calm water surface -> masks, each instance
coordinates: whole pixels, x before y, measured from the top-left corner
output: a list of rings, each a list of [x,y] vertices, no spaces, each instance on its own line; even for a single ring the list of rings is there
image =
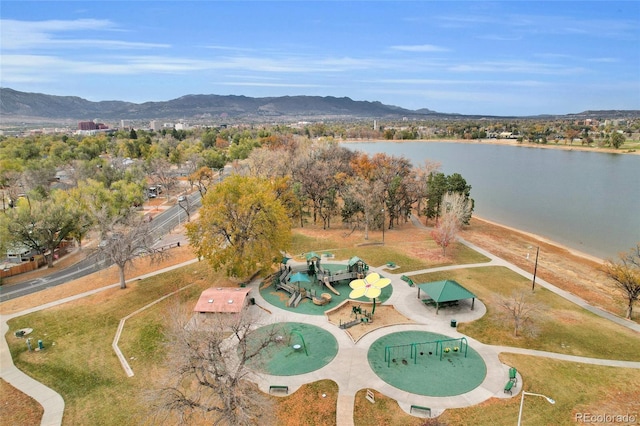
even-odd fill
[[[408,158],[417,166],[423,165],[425,159],[440,162],[445,174],[460,173],[472,187],[471,195],[476,201],[474,214],[480,217],[542,236],[589,254],[602,258],[612,258],[622,251],[626,251],[640,241],[640,156],[481,144],[422,142],[393,143],[389,142],[349,143],[346,147],[371,154],[380,152]]]

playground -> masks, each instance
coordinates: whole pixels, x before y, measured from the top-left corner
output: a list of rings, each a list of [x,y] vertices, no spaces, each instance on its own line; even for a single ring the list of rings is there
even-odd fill
[[[323,315],[327,311],[335,308],[345,301],[349,299],[350,288],[349,283],[356,279],[364,277],[369,268],[362,260],[356,257],[351,258],[346,264],[332,263],[325,264],[321,262],[321,256],[315,253],[310,253],[306,256],[306,265],[298,264],[291,265],[288,257],[286,261],[289,265],[282,263],[278,272],[269,280],[265,280],[260,287],[260,294],[266,301],[273,305],[288,311],[312,315]],[[376,301],[383,304],[392,294],[393,290],[392,286],[386,286]],[[363,296],[355,300],[363,302],[370,302],[369,298]]]
[[[484,381],[487,371],[486,366],[480,355],[468,345],[465,338],[453,338],[449,336],[421,331],[406,331],[389,334],[378,339],[369,347],[368,360],[373,371],[388,384],[405,391],[420,395],[442,397],[464,394],[478,387]]]
[[[332,324],[344,330],[351,338],[355,343],[365,335],[377,329],[393,325],[406,324],[411,324],[416,322],[399,313],[394,306],[386,305],[377,306],[375,314],[372,320],[366,321],[361,320],[371,311],[373,304],[370,302],[363,302],[351,300],[347,300],[335,308],[326,312],[327,320]],[[345,325],[355,322],[355,325],[348,327]]]
[[[269,325],[259,328],[249,340],[250,345],[252,340],[258,341],[275,327],[278,333],[282,333],[276,337],[278,341],[261,354],[261,356],[250,364],[259,371],[276,376],[290,376],[308,373],[323,367],[333,360],[338,351],[338,344],[332,334],[319,327],[303,323],[289,322]]]
[[[345,380],[355,389],[372,388],[399,401],[407,412],[412,412],[410,407],[469,405],[483,402],[489,394],[503,399],[513,396],[503,391],[504,382],[509,380],[508,367],[499,361],[497,353],[474,349],[478,342],[469,342],[466,337],[457,332],[457,321],[472,321],[483,316],[486,311],[480,300],[474,310],[465,303],[436,312],[421,299],[416,286],[410,285],[403,274],[395,274],[385,265],[373,269],[356,257],[341,262],[321,263],[321,257],[312,252],[303,259],[285,259],[276,274],[263,282],[251,284],[259,288],[258,305],[266,304],[264,310],[270,313],[265,319],[276,322],[273,326],[285,326],[284,343],[270,348],[256,369],[264,375],[257,381],[262,391],[269,392],[275,388],[286,388],[289,394],[305,383],[322,378],[332,379],[344,386]],[[428,415],[437,415],[439,409],[433,408]]]

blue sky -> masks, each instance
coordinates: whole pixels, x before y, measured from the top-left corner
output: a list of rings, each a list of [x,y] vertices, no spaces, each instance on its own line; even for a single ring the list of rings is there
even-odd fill
[[[0,7],[0,85],[22,91],[78,96],[91,100],[123,100],[137,102],[168,100],[188,94],[245,95],[255,97],[294,95],[345,96],[357,100],[377,101],[410,109],[428,108],[439,112],[496,115],[566,114],[592,109],[640,109],[640,1],[500,1],[496,2],[428,1],[287,2],[209,1],[95,1],[43,2],[3,0]]]

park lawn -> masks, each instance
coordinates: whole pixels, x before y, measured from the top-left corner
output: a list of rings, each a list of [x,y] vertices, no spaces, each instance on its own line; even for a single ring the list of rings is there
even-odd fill
[[[280,426],[329,426],[336,425],[336,421],[338,390],[338,386],[333,380],[321,380],[303,385],[295,392],[286,397],[272,397],[276,404],[275,409],[275,413],[277,420],[276,424]]]
[[[127,378],[111,346],[120,319],[155,300],[182,287],[196,282],[203,289],[211,277],[205,262],[194,264],[130,284],[127,290],[112,288],[88,297],[53,308],[9,320],[10,331],[27,327],[33,329],[32,340],[42,339],[46,350],[39,352],[28,352],[23,339],[11,338],[13,333],[8,333],[10,349],[16,366],[62,395],[66,403],[64,421],[68,424],[99,424],[104,425],[143,424],[147,413],[148,400],[142,396],[149,384],[149,377],[142,371],[155,368],[161,357],[148,348],[157,348],[162,338],[160,333],[166,301],[155,306],[148,312],[157,322],[136,325],[133,319],[124,332],[125,350],[130,350],[132,354],[124,353],[127,358],[140,356],[140,361],[134,367],[134,377]],[[131,336],[142,337],[141,342],[131,343]],[[131,350],[138,343],[140,348]]]
[[[535,290],[533,302],[540,304],[540,311],[533,323],[537,333],[532,336],[525,333],[518,337],[513,337],[513,322],[503,316],[504,311],[497,305],[497,296],[509,297],[513,291],[519,289],[530,291],[531,281],[504,267],[482,267],[423,274],[413,277],[415,282],[429,282],[447,279],[455,280],[474,293],[487,306],[487,314],[478,320],[470,323],[461,323],[458,327],[459,331],[484,343],[498,345],[520,347],[587,357],[633,361],[640,361],[640,339],[635,332],[598,316],[539,286]]]
[[[35,425],[40,423],[44,410],[40,404],[36,401],[22,392],[13,387],[4,380],[0,379],[0,426],[27,425]]]
[[[608,414],[638,414],[640,407],[637,397],[640,392],[640,370],[632,369],[600,366],[555,360],[547,358],[503,353],[500,358],[505,364],[516,367],[523,378],[524,388],[527,392],[539,393],[554,399],[556,403],[552,406],[543,398],[532,396],[525,396],[522,420],[523,424],[532,425],[575,425],[577,413]],[[471,424],[476,425],[515,424],[517,421],[523,384],[518,382],[513,398],[505,399],[493,398],[481,404],[467,408],[446,410],[439,418],[446,424]]]
[[[389,239],[384,245],[377,243],[370,243],[360,244],[362,240],[355,242],[341,240],[341,230],[327,230],[319,237],[314,229],[302,228],[297,228],[293,234],[291,253],[295,255],[297,261],[304,261],[304,255],[309,252],[314,252],[318,254],[329,253],[333,254],[335,260],[347,260],[354,256],[359,257],[369,265],[375,267],[385,266],[389,261],[394,263],[399,267],[391,271],[395,274],[441,266],[456,264],[466,264],[483,263],[491,261],[487,257],[464,245],[459,243],[452,244],[447,250],[447,256],[441,256],[442,251],[431,238],[424,235],[420,236],[414,241],[410,241]],[[332,259],[322,260],[330,264]]]
[[[375,403],[372,403],[366,399],[367,389],[362,389],[356,393],[353,419],[355,426],[376,426],[380,425],[391,426],[419,426],[423,425],[425,420],[408,414],[401,409],[396,400],[385,396],[379,392],[373,390]]]

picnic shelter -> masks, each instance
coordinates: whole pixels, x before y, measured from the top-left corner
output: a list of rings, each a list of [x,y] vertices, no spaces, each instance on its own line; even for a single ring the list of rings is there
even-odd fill
[[[441,306],[447,306],[457,304],[458,300],[472,299],[471,310],[473,310],[476,296],[457,282],[453,280],[445,280],[426,283],[418,284],[418,298],[421,299],[421,291],[425,293],[427,297],[422,301],[426,304],[431,304],[436,306],[436,315]]]

